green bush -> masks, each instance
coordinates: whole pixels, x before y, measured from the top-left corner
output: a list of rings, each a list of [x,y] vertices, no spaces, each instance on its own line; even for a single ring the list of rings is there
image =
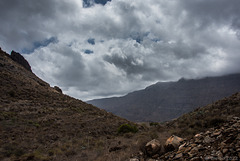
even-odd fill
[[[158,126],[160,124],[156,122],[150,122],[149,125],[152,126]]]
[[[135,125],[126,124],[122,124],[118,129],[117,132],[120,133],[129,133],[130,132],[135,133],[139,130],[138,129]]]

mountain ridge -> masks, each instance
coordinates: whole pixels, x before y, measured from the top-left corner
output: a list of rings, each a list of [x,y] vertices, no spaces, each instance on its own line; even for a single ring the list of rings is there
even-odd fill
[[[141,90],[135,91],[121,97],[106,98],[87,101],[89,103],[106,110],[114,113],[115,114],[132,121],[167,121],[175,118],[198,107],[206,105],[225,97],[229,96],[233,93],[240,91],[240,86],[238,82],[240,82],[240,74],[231,74],[226,76],[210,77],[203,78],[199,79],[181,79],[176,82],[158,82]],[[162,112],[162,115],[158,114]],[[128,111],[126,113],[123,111]]]

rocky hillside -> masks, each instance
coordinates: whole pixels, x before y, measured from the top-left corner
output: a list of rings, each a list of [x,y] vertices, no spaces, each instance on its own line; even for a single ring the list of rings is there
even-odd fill
[[[60,89],[56,87],[54,88],[50,87],[48,83],[44,82],[31,72],[30,68],[26,69],[26,61],[23,57],[19,59],[14,59],[8,54],[0,49],[0,160],[110,160],[119,153],[110,153],[109,149],[120,143],[121,137],[118,133],[118,128],[123,124],[133,125],[133,123],[100,109],[76,99],[70,97],[61,93]],[[124,138],[120,146],[124,145],[124,151],[129,149],[129,145],[125,145]],[[121,157],[130,157],[128,155]]]
[[[127,96],[93,100],[87,102],[96,106],[111,112],[117,115],[132,121],[154,121],[158,122],[163,121],[168,121],[178,117],[185,113],[189,112],[199,107],[204,106],[211,103],[240,91],[240,74],[235,74],[219,77],[212,77],[200,79],[193,80],[181,79],[176,82],[160,82],[148,87],[143,90],[133,92],[126,95]]]
[[[193,161],[216,160],[239,160],[240,158],[240,93],[236,93],[229,98],[225,98],[207,106],[199,108],[193,111],[182,116],[177,119],[166,123],[162,128],[172,135],[172,136],[164,141],[157,138],[146,143],[139,148],[139,152],[133,155],[130,161],[136,161],[147,160],[151,161],[168,160],[189,160]]]
[[[179,147],[176,151],[168,153],[167,153],[159,158],[161,159],[168,160],[203,160],[240,160],[240,118],[238,117],[233,117],[221,126],[212,128],[205,132],[202,132],[197,134],[192,138],[188,140],[187,140],[182,144]]]
[[[228,119],[222,126],[214,127],[205,132],[198,133],[190,139],[183,139],[174,135],[166,140],[165,144],[161,144],[160,141],[155,139],[147,143],[140,151],[140,152],[130,159],[130,161],[135,161],[146,160],[150,161],[171,160],[185,160],[194,161],[217,160],[240,160],[240,117],[234,117]]]
[[[185,114],[174,120],[166,123],[167,126],[172,128],[174,134],[179,135],[183,137],[191,136],[201,131],[205,131],[206,129],[218,126],[227,121],[229,117],[240,117],[240,93],[236,93],[231,96],[215,102],[206,106],[202,107],[200,107],[189,113]]]

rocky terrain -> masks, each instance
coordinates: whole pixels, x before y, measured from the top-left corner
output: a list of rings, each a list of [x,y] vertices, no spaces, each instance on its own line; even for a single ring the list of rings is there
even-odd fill
[[[117,97],[102,99],[92,100],[87,102],[106,110],[126,119],[137,122],[148,121],[153,121],[157,122],[166,121],[176,118],[195,109],[212,103],[220,99],[231,96],[232,94],[240,91],[240,74],[233,74],[225,76],[217,77],[211,77],[199,79],[183,79],[183,78],[176,82],[159,82],[142,90],[130,93],[125,96],[121,97]]]
[[[186,141],[181,145],[179,147],[175,152],[171,152],[164,155],[160,157],[160,159],[169,160],[205,160],[239,160],[240,158],[240,118],[238,117],[233,117],[221,126],[212,128],[205,132],[202,132],[197,134],[192,138],[191,139]]]
[[[105,111],[61,93],[61,89],[57,87],[52,88],[45,82],[40,79],[24,66],[27,64],[22,62],[26,61],[23,57],[19,59],[12,59],[12,56],[1,50],[0,53],[0,160],[88,160],[112,160],[111,158],[117,156],[126,151],[129,151],[130,145],[125,143],[132,143],[130,139],[123,137],[123,134],[119,134],[118,128],[123,124],[127,124],[131,126],[135,124]],[[115,149],[111,154],[108,150],[117,146],[122,150],[115,153]],[[120,156],[123,158],[129,158],[128,154]]]
[[[147,143],[139,149],[139,152],[132,157],[131,161],[139,161],[146,160],[150,161],[167,160],[190,160],[194,161],[215,160],[239,160],[240,158],[240,93],[236,93],[230,97],[216,102],[207,106],[199,108],[193,111],[182,116],[177,119],[166,123],[164,128],[168,130],[168,134],[172,134],[172,136],[165,140],[160,142],[158,139],[153,140]]]
[[[194,161],[217,160],[240,160],[240,117],[233,117],[233,118],[229,118],[229,120],[221,126],[212,128],[211,127],[208,131],[199,133],[190,139],[183,139],[176,136],[172,136],[168,139],[164,145],[161,145],[158,140],[153,140],[147,143],[143,149],[143,150],[138,153],[138,155],[130,159],[130,161],[137,161],[146,160],[150,161],[171,160],[185,160]]]

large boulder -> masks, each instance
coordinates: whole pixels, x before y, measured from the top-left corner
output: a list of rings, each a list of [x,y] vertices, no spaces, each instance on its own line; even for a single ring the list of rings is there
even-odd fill
[[[31,67],[28,62],[21,54],[14,51],[12,51],[10,56],[12,60],[13,60],[24,67],[26,69],[31,72],[32,72]]]
[[[168,138],[164,146],[164,147],[167,152],[175,150],[177,150],[180,145],[181,145],[184,140],[184,139],[181,138],[177,136],[173,135],[172,136]]]
[[[147,155],[151,157],[157,154],[159,154],[163,153],[163,147],[160,142],[161,141],[159,141],[155,139],[152,140],[145,145],[145,150]]]

